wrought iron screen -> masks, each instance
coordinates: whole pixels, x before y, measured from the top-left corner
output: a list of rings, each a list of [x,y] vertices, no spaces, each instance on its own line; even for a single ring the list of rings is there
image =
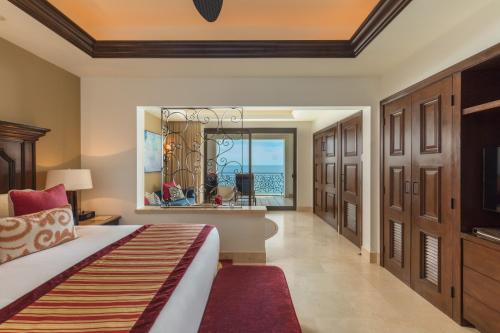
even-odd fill
[[[232,107],[228,108],[161,108],[162,154],[163,159],[162,176],[163,183],[177,184],[182,190],[187,199],[179,203],[172,199],[165,202],[164,206],[188,206],[210,204],[214,203],[214,198],[218,195],[223,198],[223,203],[232,206],[241,205],[241,201],[236,200],[234,185],[234,180],[237,174],[244,174],[244,135],[242,130],[240,134],[229,133],[226,129],[243,128],[243,108]],[[216,135],[206,137],[203,132],[206,126],[216,130]],[[166,189],[162,185],[162,198]]]

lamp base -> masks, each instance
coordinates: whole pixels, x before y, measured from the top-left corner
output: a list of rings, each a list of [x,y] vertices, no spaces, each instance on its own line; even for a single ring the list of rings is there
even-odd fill
[[[77,191],[67,191],[67,195],[69,204],[73,207],[72,208],[74,223],[76,225],[78,225],[79,218],[78,209],[78,204]]]

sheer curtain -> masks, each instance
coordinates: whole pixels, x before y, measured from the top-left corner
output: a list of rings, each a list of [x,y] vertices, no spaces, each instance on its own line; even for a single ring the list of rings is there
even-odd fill
[[[165,169],[164,176],[166,182],[174,181],[184,189],[189,188],[195,188],[197,195],[197,202],[200,202],[202,191],[201,187],[203,176],[203,128],[201,123],[193,121],[171,121],[164,125],[167,129],[164,141],[164,165]]]

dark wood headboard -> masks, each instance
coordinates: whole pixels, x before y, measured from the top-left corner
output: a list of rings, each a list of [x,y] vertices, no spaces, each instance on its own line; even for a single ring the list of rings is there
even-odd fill
[[[0,193],[6,193],[12,189],[21,189],[30,188],[35,189],[36,183],[36,141],[50,130],[32,126],[0,121]]]

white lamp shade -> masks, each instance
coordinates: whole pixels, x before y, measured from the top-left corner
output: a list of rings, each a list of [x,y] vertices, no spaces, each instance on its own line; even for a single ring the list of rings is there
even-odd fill
[[[88,189],[92,189],[93,187],[91,176],[91,173],[89,169],[65,169],[63,170],[49,170],[47,173],[46,184],[46,188],[50,188],[60,184],[63,184],[67,192],[68,191],[75,191]]]

